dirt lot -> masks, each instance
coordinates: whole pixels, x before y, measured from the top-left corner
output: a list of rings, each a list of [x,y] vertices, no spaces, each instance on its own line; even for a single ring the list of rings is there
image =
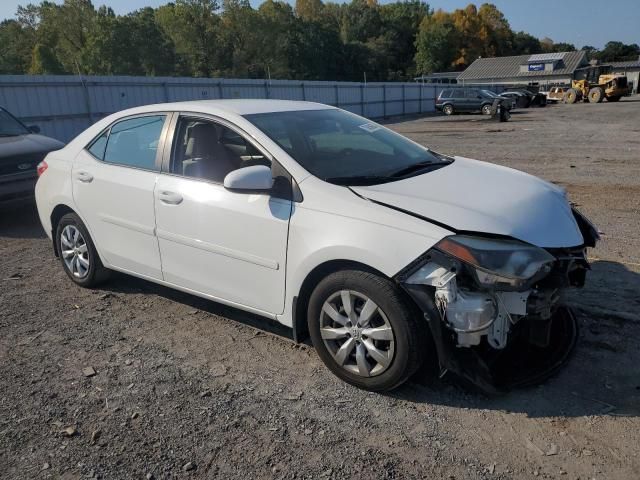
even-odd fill
[[[590,254],[594,263],[588,287],[572,296],[581,324],[581,336],[575,356],[560,374],[543,385],[493,399],[469,392],[445,378],[429,384],[422,375],[392,395],[370,394],[345,385],[329,374],[310,347],[294,345],[282,330],[250,315],[118,274],[100,290],[88,292],[72,285],[55,259],[31,205],[0,211],[0,477],[5,478],[318,478],[505,478],[632,479],[640,472],[640,196],[640,98],[614,104],[558,106],[515,112],[510,123],[492,123],[479,116],[432,117],[392,123],[391,127],[439,151],[516,167],[565,186],[574,202],[601,227],[604,241]],[[82,374],[86,366],[96,370],[95,377]]]

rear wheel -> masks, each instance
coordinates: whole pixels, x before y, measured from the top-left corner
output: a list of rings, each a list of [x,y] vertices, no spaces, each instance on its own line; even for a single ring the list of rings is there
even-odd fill
[[[604,93],[601,87],[594,87],[592,88],[591,88],[588,94],[588,99],[590,103],[601,103],[604,97]]]
[[[68,213],[61,218],[57,226],[55,240],[58,253],[65,272],[74,283],[84,287],[92,287],[107,279],[108,271],[101,262],[89,233],[79,217],[74,213]]]
[[[610,102],[617,102],[619,101],[621,97],[619,96],[610,96],[612,97],[607,97],[607,101]]]
[[[453,106],[449,104],[448,104],[443,107],[443,113],[448,116],[452,115],[454,112]]]
[[[578,91],[574,89],[570,89],[565,92],[565,93],[563,97],[564,102],[568,104],[573,104],[577,102],[579,97]]]
[[[373,391],[390,390],[405,382],[421,365],[427,345],[425,323],[412,309],[391,281],[372,273],[355,270],[346,270],[330,274],[318,284],[310,298],[308,313],[309,332],[314,346],[319,356],[328,368],[341,379],[360,388]]]

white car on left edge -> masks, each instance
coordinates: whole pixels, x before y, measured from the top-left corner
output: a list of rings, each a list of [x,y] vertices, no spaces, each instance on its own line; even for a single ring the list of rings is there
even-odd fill
[[[116,113],[93,125],[60,150],[49,154],[40,166],[36,194],[39,216],[68,277],[79,286],[93,287],[113,269],[271,318],[291,328],[296,341],[309,335],[321,359],[340,378],[359,387],[376,391],[392,389],[405,381],[428,358],[490,392],[506,387],[505,372],[514,362],[509,349],[553,359],[552,366],[559,366],[574,346],[578,327],[570,310],[562,305],[560,293],[566,288],[583,285],[588,267],[584,250],[595,245],[598,233],[589,221],[570,206],[562,189],[527,174],[483,162],[438,154],[382,126],[341,109],[315,103],[271,100],[218,100],[149,105]]]

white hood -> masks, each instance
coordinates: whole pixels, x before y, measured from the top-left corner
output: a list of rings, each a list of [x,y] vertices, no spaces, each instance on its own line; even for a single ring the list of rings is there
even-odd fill
[[[450,227],[456,231],[479,232],[509,236],[540,247],[553,248],[578,246],[584,242],[568,202],[561,188],[526,173],[496,165],[455,156],[455,161],[450,165],[428,173],[400,181],[365,187],[351,187],[355,192],[364,197],[417,215]]]

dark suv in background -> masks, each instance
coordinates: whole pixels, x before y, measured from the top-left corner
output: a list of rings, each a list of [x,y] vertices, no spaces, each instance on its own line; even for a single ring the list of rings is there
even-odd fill
[[[436,110],[444,112],[447,116],[457,112],[481,112],[490,116],[493,103],[497,99],[503,106],[509,110],[513,107],[513,101],[505,97],[502,97],[489,90],[476,88],[446,88],[442,90],[436,101]]]
[[[28,127],[0,106],[0,204],[10,200],[18,200],[34,196],[34,189],[37,178],[37,166],[49,152],[62,148],[64,144],[58,140],[38,134],[40,130],[37,126]]]

